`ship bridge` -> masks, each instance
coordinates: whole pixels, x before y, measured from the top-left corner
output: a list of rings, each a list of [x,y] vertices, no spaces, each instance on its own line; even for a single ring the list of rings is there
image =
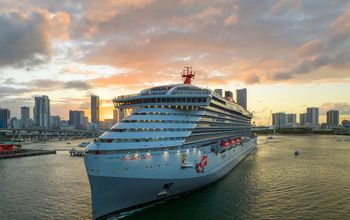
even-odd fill
[[[171,85],[155,87],[141,91],[139,94],[128,95],[124,96],[119,96],[113,100],[114,106],[116,108],[124,107],[131,108],[149,106],[154,106],[183,107],[193,107],[208,106],[211,100],[211,94],[210,90],[202,88],[188,84],[177,84],[175,85]]]

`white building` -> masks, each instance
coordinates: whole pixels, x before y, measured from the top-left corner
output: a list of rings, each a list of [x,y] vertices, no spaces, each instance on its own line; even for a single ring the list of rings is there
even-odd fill
[[[241,106],[245,109],[247,109],[247,89],[243,88],[245,89],[240,89],[236,90],[236,98],[237,104]]]
[[[296,122],[296,114],[290,113],[292,114],[286,114],[286,126],[289,127],[296,127],[297,123]]]
[[[314,107],[310,107],[308,108],[307,109],[306,122],[306,126],[308,127],[315,128],[319,128],[319,108]]]
[[[35,125],[42,128],[49,128],[50,126],[50,101],[48,96],[45,95],[41,97],[35,97],[35,105],[33,110],[34,120]]]
[[[27,128],[29,127],[30,119],[30,108],[28,107],[23,107],[25,106],[21,107],[21,127],[23,128]]]
[[[286,114],[284,112],[281,112],[277,113],[273,113],[272,116],[272,121],[273,127],[277,129],[284,128],[286,127]]]

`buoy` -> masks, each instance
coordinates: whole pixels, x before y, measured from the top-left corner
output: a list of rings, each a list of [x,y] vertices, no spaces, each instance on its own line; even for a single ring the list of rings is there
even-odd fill
[[[299,151],[297,150],[295,150],[294,155],[297,156],[299,155]]]

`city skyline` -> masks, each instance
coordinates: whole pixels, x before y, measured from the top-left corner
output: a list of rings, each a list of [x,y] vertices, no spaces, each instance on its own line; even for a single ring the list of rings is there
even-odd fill
[[[1,51],[12,51],[12,53],[0,52],[0,108],[10,108],[12,116],[20,117],[20,106],[29,106],[32,110],[34,96],[46,95],[50,97],[52,115],[59,115],[67,120],[69,109],[83,110],[90,119],[90,95],[95,94],[101,97],[100,115],[101,120],[113,118],[113,105],[111,100],[117,96],[137,92],[156,85],[181,83],[179,72],[184,66],[191,66],[198,72],[193,84],[212,89],[221,88],[225,91],[248,88],[248,109],[254,113],[256,124],[263,125],[267,123],[271,111],[278,112],[282,111],[300,113],[308,106],[320,107],[320,122],[326,122],[326,112],[332,108],[340,111],[340,120],[350,119],[350,89],[349,66],[350,54],[347,49],[350,43],[350,3],[346,1],[318,1],[313,2],[291,1],[267,1],[255,3],[244,1],[214,1],[198,3],[198,1],[122,1],[115,3],[108,1],[102,4],[85,1],[55,3],[51,2],[29,1],[21,3],[6,1],[0,3],[0,23],[1,27],[0,44]]]

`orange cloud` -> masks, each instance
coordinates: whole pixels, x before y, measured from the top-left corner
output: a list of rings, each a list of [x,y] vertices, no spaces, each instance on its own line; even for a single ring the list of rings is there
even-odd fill
[[[69,14],[65,12],[59,12],[55,14],[54,14],[52,19],[51,20],[51,25],[53,36],[60,40],[61,41],[65,41],[69,39],[69,29],[71,20],[70,19],[70,14]]]

